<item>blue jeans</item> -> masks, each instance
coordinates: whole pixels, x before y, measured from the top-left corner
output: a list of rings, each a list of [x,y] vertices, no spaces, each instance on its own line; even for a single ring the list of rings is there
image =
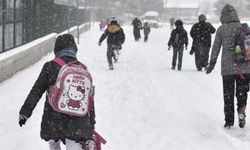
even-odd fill
[[[177,59],[178,56],[178,69],[180,70],[182,66],[183,51],[184,50],[183,46],[182,48],[175,48],[174,46],[173,50],[172,65],[173,68],[175,68]]]

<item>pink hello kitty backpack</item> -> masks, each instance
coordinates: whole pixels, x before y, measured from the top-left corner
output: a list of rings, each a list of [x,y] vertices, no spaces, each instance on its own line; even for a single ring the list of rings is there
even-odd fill
[[[93,101],[94,91],[92,84],[92,78],[90,73],[88,72],[87,67],[80,62],[78,61],[74,61],[67,63],[66,63],[60,58],[56,58],[52,60],[61,66],[57,79],[54,85],[50,87],[47,93],[49,103],[55,111],[59,112],[73,116],[85,116],[89,111],[90,106],[91,108],[91,101]]]

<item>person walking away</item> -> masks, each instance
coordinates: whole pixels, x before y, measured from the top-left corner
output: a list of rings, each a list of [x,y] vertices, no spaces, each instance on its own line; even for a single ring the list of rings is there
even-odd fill
[[[20,110],[19,115],[19,125],[22,127],[31,116],[33,111],[44,92],[46,92],[46,96],[42,119],[40,135],[42,139],[49,143],[50,150],[61,150],[60,143],[62,140],[66,145],[66,150],[82,150],[82,145],[79,143],[83,141],[88,141],[93,139],[93,132],[95,124],[95,115],[94,102],[88,100],[92,99],[91,95],[92,89],[92,79],[90,74],[85,65],[84,65],[77,60],[76,54],[78,50],[73,36],[69,34],[65,34],[57,37],[54,48],[55,58],[51,61],[46,62],[43,67],[38,78],[34,84],[30,92]],[[81,71],[78,72],[88,75],[88,78],[82,80],[82,76],[73,77],[74,74],[69,74],[73,76],[64,76],[68,80],[59,88],[54,84],[57,82],[62,81],[61,75],[61,69],[65,69],[68,64],[72,66],[76,65],[81,66]],[[55,100],[55,104],[59,104],[59,100],[68,100],[66,101],[60,101],[60,108],[65,110],[60,112],[61,111],[55,109],[50,100],[51,96],[59,99]],[[87,108],[87,104],[90,108],[85,111],[86,115],[83,115],[83,107]],[[79,113],[79,116],[75,116],[75,113]],[[62,91],[57,93],[54,91],[59,91],[59,89]],[[82,102],[85,101],[86,105]],[[80,81],[78,82],[72,82],[74,81]],[[82,84],[77,84],[85,82]],[[66,91],[65,93],[61,92]]]
[[[234,56],[236,47],[235,41],[235,37],[237,33],[237,29],[242,26],[241,25],[238,15],[234,7],[230,4],[226,4],[221,12],[220,20],[222,24],[217,30],[215,38],[212,49],[209,65],[206,72],[208,75],[213,70],[216,64],[221,48],[222,46],[221,65],[221,70],[223,85],[224,107],[225,122],[224,127],[226,128],[230,128],[234,126],[235,114],[234,100],[234,96],[236,96],[237,102],[237,107],[239,126],[240,128],[244,128],[246,123],[245,118],[246,117],[245,113],[247,102],[249,86],[250,62],[246,62],[239,65],[241,72],[244,77],[242,78],[238,71],[238,65],[235,64]]]
[[[173,48],[172,64],[172,68],[171,69],[175,70],[177,58],[178,56],[178,70],[180,71],[182,67],[182,62],[183,56],[184,44],[187,51],[188,42],[188,38],[187,33],[183,26],[183,22],[180,20],[176,20],[175,25],[177,27],[173,30],[172,30],[170,38],[168,42],[169,51],[172,46]]]
[[[211,46],[211,34],[215,33],[216,29],[208,22],[206,22],[206,17],[204,14],[200,14],[198,18],[199,22],[194,24],[191,29],[190,34],[193,40],[193,43],[192,48],[190,54],[196,53],[195,54],[195,62],[197,70],[200,71],[201,71],[203,67],[206,71],[206,68],[208,64],[209,54]]]
[[[141,37],[140,32],[141,27],[142,29],[142,24],[140,20],[136,17],[135,17],[132,22],[133,28],[133,32],[135,41],[139,41]]]
[[[170,29],[173,30],[174,28],[174,26],[175,20],[173,16],[171,16],[170,20],[169,18],[170,25]]]
[[[148,40],[148,36],[151,30],[151,28],[148,23],[149,22],[145,22],[143,27],[144,33],[144,42],[147,42]]]
[[[100,21],[99,26],[101,31],[104,29],[107,24],[106,19],[105,21],[104,19]]]
[[[107,38],[107,59],[110,71],[111,70],[113,70],[113,62],[112,57],[116,63],[118,61],[118,57],[116,51],[122,49],[122,44],[124,43],[125,39],[125,35],[123,31],[123,28],[118,24],[118,20],[116,19],[112,19],[110,22],[110,23],[104,32],[101,36],[99,40],[98,45],[101,46],[102,41]]]

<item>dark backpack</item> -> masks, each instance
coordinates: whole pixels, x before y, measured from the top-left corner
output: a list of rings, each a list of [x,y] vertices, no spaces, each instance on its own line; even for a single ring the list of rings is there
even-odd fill
[[[245,22],[242,26],[237,29],[236,37],[235,38],[236,48],[235,52],[234,59],[236,63],[244,63],[250,61],[250,29],[246,23]]]

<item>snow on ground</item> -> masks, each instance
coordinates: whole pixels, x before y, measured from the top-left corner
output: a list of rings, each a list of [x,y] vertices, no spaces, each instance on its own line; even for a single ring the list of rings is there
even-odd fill
[[[151,30],[148,43],[141,42],[134,42],[131,26],[123,26],[126,35],[126,39],[120,58],[113,71],[108,70],[108,66],[106,58],[106,42],[105,40],[100,48],[97,43],[102,31],[99,31],[97,26],[93,26],[93,29],[81,35],[78,54],[78,58],[88,66],[92,74],[96,88],[95,104],[96,108],[96,130],[107,139],[107,144],[103,146],[103,150],[143,150],[147,149],[160,150],[217,150],[221,149],[234,150],[245,150],[249,149],[250,143],[250,124],[248,120],[245,129],[239,129],[236,119],[234,128],[230,130],[223,129],[224,122],[223,107],[222,82],[220,74],[220,61],[211,75],[206,75],[205,72],[197,72],[195,68],[194,57],[188,54],[191,44],[191,38],[189,44],[189,49],[184,54],[182,71],[175,71],[171,70],[172,51],[167,51],[167,43],[170,33],[170,26],[165,24],[163,28]],[[44,63],[53,58],[53,52],[32,66],[23,71],[18,73],[13,77],[0,84],[1,97],[0,106],[0,150],[23,150],[48,149],[47,143],[41,140],[39,136],[41,117],[43,109],[44,96],[40,101],[34,111],[32,116],[23,128],[18,127],[18,113],[28,93],[36,79]],[[190,31],[190,26],[185,26],[188,32]],[[248,108],[247,114],[250,113]]]

